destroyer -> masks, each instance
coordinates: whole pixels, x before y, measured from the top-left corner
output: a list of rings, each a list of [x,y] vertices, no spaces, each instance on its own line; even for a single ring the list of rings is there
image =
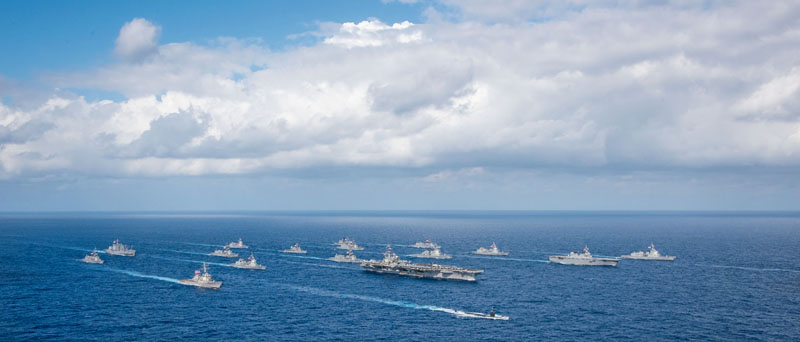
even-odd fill
[[[285,253],[305,254],[308,252],[304,250],[298,245],[300,244],[296,243],[288,249],[285,249],[281,251]]]
[[[242,238],[240,238],[239,237],[238,242],[232,242],[227,245],[228,248],[231,248],[246,249],[250,247],[244,244],[243,243]]]
[[[99,256],[97,251],[95,248],[94,251],[84,257],[81,261],[85,263],[98,264],[103,264],[104,262]]]
[[[431,250],[426,250],[420,253],[408,255],[410,256],[420,258],[444,259],[451,259],[452,257],[453,256],[443,253],[439,247],[438,247]]]
[[[246,259],[240,259],[231,265],[232,267],[239,268],[249,269],[264,270],[267,268],[263,265],[259,265],[254,257],[253,253],[251,253],[251,256]]]
[[[583,253],[571,252],[567,256],[559,255],[549,257],[549,261],[555,263],[569,265],[592,266],[616,266],[620,259],[616,258],[593,257],[589,252],[588,247],[584,247]]]
[[[621,257],[625,259],[648,260],[672,261],[677,257],[673,256],[669,256],[661,255],[655,248],[652,242],[648,247],[649,250],[646,252],[644,251],[634,252],[628,255],[624,255]]]
[[[498,249],[494,242],[493,242],[489,248],[480,247],[475,251],[472,252],[472,254],[480,255],[495,256],[506,256],[510,254],[507,252],[503,252]]]
[[[364,250],[364,248],[359,246],[358,246],[356,242],[347,238],[345,238],[336,243],[338,249],[349,250]]]
[[[418,242],[414,244],[409,246],[410,247],[416,248],[433,249],[439,248],[442,247],[434,243],[429,240],[424,241],[426,242]]]
[[[395,274],[419,278],[472,281],[476,281],[476,275],[485,272],[479,269],[462,268],[455,266],[432,264],[413,263],[405,260],[400,260],[396,254],[392,252],[391,246],[387,246],[387,249],[382,260],[374,260],[362,261],[361,266],[367,271],[383,274]]]
[[[215,250],[214,252],[210,253],[208,255],[232,258],[238,257],[238,254],[233,252],[232,251],[229,247],[225,246],[222,250]]]
[[[185,279],[179,280],[180,283],[185,285],[201,287],[203,288],[218,289],[222,286],[222,282],[213,280],[212,276],[208,273],[206,264],[203,262],[203,271],[195,270],[195,274],[193,278],[189,279]]]
[[[121,256],[135,256],[135,252],[136,252],[133,248],[120,243],[118,239],[113,241],[111,246],[104,250],[107,254]]]
[[[348,250],[344,255],[340,254],[337,254],[333,257],[327,259],[336,262],[355,263],[359,263],[363,261],[363,260],[357,258],[355,254],[352,251]]]

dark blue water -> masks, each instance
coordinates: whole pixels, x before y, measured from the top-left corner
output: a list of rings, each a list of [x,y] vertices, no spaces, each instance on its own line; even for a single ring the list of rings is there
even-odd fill
[[[183,215],[114,214],[8,214],[0,216],[0,340],[235,340],[546,340],[550,341],[603,340],[800,340],[800,214],[792,213],[463,213],[326,213]],[[336,252],[330,244],[347,235],[368,248],[356,254],[363,258],[379,258],[387,243],[393,244],[400,255],[419,251],[404,246],[427,238],[439,243],[454,257],[446,263],[486,269],[476,283],[424,280],[362,272],[359,266],[325,261]],[[594,254],[615,256],[644,248],[653,241],[662,253],[679,256],[675,262],[622,261],[617,268],[563,266],[546,263],[548,255],[580,250],[586,243]],[[215,247],[234,240],[242,236],[267,271],[240,270],[223,265],[234,260],[207,256]],[[116,237],[138,249],[136,258],[104,256],[105,265],[89,265],[77,261],[91,248],[105,249]],[[177,279],[189,278],[204,260],[215,278],[224,282],[221,291],[205,290],[176,284]],[[450,310],[487,311],[493,307],[511,320],[501,321],[459,317]],[[494,242],[512,254],[507,258],[469,256],[467,252]],[[296,257],[276,252],[298,242],[310,253]]]

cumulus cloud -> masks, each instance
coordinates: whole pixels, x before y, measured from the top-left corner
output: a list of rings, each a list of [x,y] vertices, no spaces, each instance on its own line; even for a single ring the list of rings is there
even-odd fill
[[[138,61],[150,55],[156,51],[158,47],[158,41],[161,31],[160,27],[143,18],[136,18],[124,24],[121,29],[115,43],[114,53],[121,58],[131,61]]]
[[[406,22],[389,25],[376,20],[339,24],[317,44],[276,52],[262,48],[257,41],[222,39],[205,46],[188,43],[163,44],[137,63],[120,63],[85,72],[51,75],[48,80],[57,87],[111,90],[128,96],[124,101],[91,101],[58,91],[34,107],[1,106],[0,177],[63,173],[136,176],[248,174],[286,170],[345,168],[365,170],[415,170],[413,178],[427,182],[479,175],[475,171],[554,169],[574,171],[603,168],[624,172],[642,170],[800,166],[800,108],[798,104],[800,52],[800,6],[790,2],[710,2],[707,8],[663,2],[611,6],[587,4],[555,12],[553,20],[534,20],[540,13],[519,11],[526,20],[496,14],[489,20],[476,16],[414,24]],[[479,12],[480,4],[460,1],[465,10]]]
[[[341,24],[337,32],[331,36],[324,39],[324,43],[348,48],[361,47],[375,47],[390,44],[405,44],[422,40],[423,36],[422,31],[413,28],[414,24],[407,21],[400,23],[395,23],[390,26],[375,19],[363,21],[359,23],[348,22]]]

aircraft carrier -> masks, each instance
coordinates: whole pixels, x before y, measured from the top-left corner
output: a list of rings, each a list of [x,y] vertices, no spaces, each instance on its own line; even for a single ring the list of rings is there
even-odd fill
[[[372,260],[364,261],[360,264],[366,271],[384,274],[395,274],[419,278],[424,278],[448,280],[476,281],[476,275],[484,272],[484,270],[464,268],[455,266],[432,264],[413,263],[409,261],[399,259],[397,255],[393,252],[389,245],[382,260]]]

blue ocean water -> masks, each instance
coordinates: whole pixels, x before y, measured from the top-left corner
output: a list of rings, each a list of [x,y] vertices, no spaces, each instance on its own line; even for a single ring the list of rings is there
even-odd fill
[[[800,213],[735,213],[451,212],[297,212],[293,213],[204,213],[2,214],[0,222],[0,340],[106,341],[113,340],[242,340],[543,340],[550,341],[697,340],[800,341]],[[358,265],[335,263],[324,259],[337,253],[331,244],[348,235],[367,249],[356,253],[361,258],[378,258],[388,243],[401,255],[419,251],[405,246],[430,238],[455,257],[443,263],[486,269],[475,283],[417,279],[363,272]],[[674,262],[621,261],[618,267],[577,267],[546,263],[548,255],[577,251],[588,245],[595,255],[617,256],[646,248],[652,241],[662,253],[679,256]],[[207,256],[215,247],[241,238],[252,247],[241,255],[253,252],[266,271],[241,270],[225,266],[235,260]],[[92,248],[104,249],[116,238],[138,250],[135,258],[102,255],[105,265],[91,265],[78,262]],[[215,278],[224,282],[220,291],[178,285],[177,280],[189,277],[205,261]],[[480,257],[467,252],[492,242],[512,254],[508,257]],[[459,311],[487,312],[492,307],[511,320],[502,321],[463,317]],[[277,252],[298,241],[308,255],[288,255]]]

